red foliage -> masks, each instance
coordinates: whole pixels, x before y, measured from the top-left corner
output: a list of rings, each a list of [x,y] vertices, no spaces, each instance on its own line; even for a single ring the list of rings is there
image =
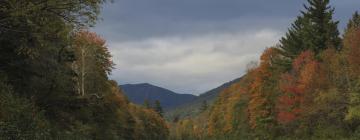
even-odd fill
[[[283,124],[286,124],[292,122],[296,119],[296,115],[295,114],[291,112],[287,112],[283,111],[284,112],[279,112],[278,114],[279,122]]]
[[[289,73],[283,74],[280,81],[280,90],[282,91],[283,95],[278,98],[277,108],[278,112],[277,119],[279,123],[285,124],[290,123],[298,119],[303,111],[303,106],[305,103],[307,91],[309,91],[312,89],[312,85],[316,76],[319,65],[317,61],[315,60],[314,55],[311,51],[306,51],[301,54],[294,60],[293,65],[293,70]]]
[[[308,64],[310,62],[314,61],[314,53],[310,51],[306,51],[302,53],[293,61],[293,70],[296,70],[294,71],[298,72],[303,69],[304,65]]]

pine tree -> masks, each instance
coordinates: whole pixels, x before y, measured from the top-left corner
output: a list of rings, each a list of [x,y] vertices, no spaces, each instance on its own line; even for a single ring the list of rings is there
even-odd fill
[[[292,25],[292,26],[286,34],[280,41],[281,44],[279,48],[281,53],[286,59],[289,65],[294,58],[302,52],[308,50],[312,50],[317,54],[329,47],[333,47],[340,50],[341,39],[339,37],[339,32],[337,28],[338,22],[332,19],[334,12],[334,8],[329,6],[329,0],[308,0],[309,5],[304,5],[305,11],[301,11],[302,15],[298,17],[296,21]]]
[[[308,30],[305,39],[307,39],[305,45],[309,45],[307,46],[316,53],[318,53],[322,50],[326,49],[328,47],[334,47],[338,50],[341,41],[339,37],[339,32],[337,28],[337,26],[339,22],[332,19],[334,12],[334,8],[328,6],[330,0],[308,0],[309,4],[309,6],[304,6],[307,11],[308,12],[302,12],[304,17],[309,20],[307,21],[310,23],[306,25],[310,26],[306,29]]]
[[[291,67],[292,60],[296,58],[296,56],[300,54],[302,51],[306,50],[302,39],[304,27],[305,22],[303,21],[305,20],[304,17],[298,16],[297,20],[291,25],[291,27],[284,37],[280,40],[280,44],[282,45],[279,45],[280,51],[279,51],[282,56],[284,56],[284,59],[281,59],[281,61],[277,61],[280,65],[284,65],[287,67]]]
[[[148,109],[151,109],[152,107],[148,99],[145,99],[144,102],[144,107]]]
[[[301,34],[302,32],[300,31],[304,30],[304,25],[303,27],[304,22],[304,18],[300,16],[299,16],[295,22],[291,25],[291,27],[284,37],[280,40],[280,43],[283,44],[279,47],[281,48],[283,53],[281,54],[288,58],[295,58],[298,54],[304,50],[305,50],[305,47],[301,38],[302,34]]]
[[[350,19],[347,25],[347,28],[345,29],[345,33],[349,32],[349,30],[356,29],[360,28],[360,16],[358,12],[359,11],[357,11],[353,14],[352,19]]]
[[[200,108],[200,112],[203,112],[207,110],[208,106],[207,102],[205,99],[202,103],[202,104]]]
[[[161,106],[161,104],[159,100],[157,100],[156,99],[155,104],[154,110],[161,116],[163,116],[163,110]]]

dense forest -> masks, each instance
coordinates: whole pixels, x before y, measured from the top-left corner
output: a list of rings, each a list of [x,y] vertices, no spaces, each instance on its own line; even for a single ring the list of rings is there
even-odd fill
[[[95,33],[89,31],[99,18],[98,14],[106,0],[0,0],[0,140],[48,140],[52,139],[61,140],[87,140],[91,139],[102,140],[155,140],[166,139],[169,133],[167,125],[160,115],[151,109],[144,108],[130,103],[122,93],[116,82],[108,79],[114,65],[111,60],[111,56],[106,46],[106,41]]]
[[[297,139],[301,140],[308,139],[335,140],[346,139],[353,140],[360,139],[360,55],[360,16],[356,11],[350,20],[342,36],[338,28],[338,21],[333,20],[334,8],[329,5],[329,0],[307,0],[303,10],[277,45],[267,48],[263,53],[258,63],[250,65],[246,74],[241,80],[222,92],[212,107],[196,117],[172,122],[171,139],[180,140],[221,140],[260,139],[258,140],[277,139],[292,140]]]
[[[277,45],[267,48],[262,55],[258,63],[250,65],[246,74],[228,88],[224,89],[211,107],[205,101],[198,116],[165,121],[160,103],[156,102],[154,108],[147,104],[143,106],[132,104],[124,95],[116,82],[108,79],[114,67],[110,52],[107,47],[106,40],[90,30],[97,22],[103,4],[111,1],[105,0],[0,0],[0,140],[157,140],[233,140],[302,139],[346,139],[353,140],[360,139],[360,16],[356,11],[343,32],[338,30],[338,21],[333,19],[334,8],[329,5],[329,0],[307,0],[303,10]]]

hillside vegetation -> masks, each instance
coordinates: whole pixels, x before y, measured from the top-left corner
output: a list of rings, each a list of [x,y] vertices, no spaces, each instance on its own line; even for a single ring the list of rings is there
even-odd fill
[[[214,103],[221,92],[225,89],[229,87],[233,84],[241,80],[241,78],[236,78],[238,79],[233,80],[222,85],[218,87],[201,94],[196,98],[193,100],[179,106],[170,109],[165,112],[165,117],[169,120],[171,121],[179,119],[189,118],[194,117],[198,115],[203,112],[203,111]]]
[[[111,60],[111,56],[106,46],[106,41],[96,34],[87,30],[97,21],[101,6],[107,0],[1,0],[0,5],[0,140],[7,140],[73,140],[155,140],[166,139],[169,133],[167,125],[160,115],[152,110],[137,106],[129,103],[115,82],[108,79],[114,65]]]
[[[354,14],[341,38],[337,26],[338,22],[332,19],[335,10],[329,4],[329,0],[309,0],[304,9],[277,46],[266,48],[257,66],[251,67],[241,81],[234,84],[222,92],[212,107],[197,117],[186,119],[173,123],[171,134],[172,139],[199,139],[233,140],[246,139],[252,140],[257,139],[287,139],[291,140],[298,139],[320,139],[325,140],[354,139],[360,139],[360,88],[360,17],[358,13]]]

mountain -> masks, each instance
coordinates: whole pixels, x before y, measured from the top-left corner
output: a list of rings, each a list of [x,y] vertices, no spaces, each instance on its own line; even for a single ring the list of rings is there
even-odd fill
[[[190,94],[182,94],[176,93],[167,89],[149,84],[147,83],[143,83],[141,84],[130,84],[120,85],[121,88],[130,101],[136,104],[142,105],[143,104],[145,100],[149,100],[152,104],[156,99],[160,101],[161,105],[165,110],[169,110],[170,109],[189,102],[197,98],[198,97]]]
[[[174,119],[175,118],[182,118],[191,117],[197,115],[199,112],[200,114],[200,109],[204,101],[206,101],[209,107],[210,106],[211,106],[217,98],[218,95],[225,89],[229,87],[233,84],[238,82],[243,78],[241,77],[240,77],[224,84],[218,87],[208,91],[202,94],[195,99],[191,101],[173,109],[172,109],[165,113],[166,118],[170,120]]]

